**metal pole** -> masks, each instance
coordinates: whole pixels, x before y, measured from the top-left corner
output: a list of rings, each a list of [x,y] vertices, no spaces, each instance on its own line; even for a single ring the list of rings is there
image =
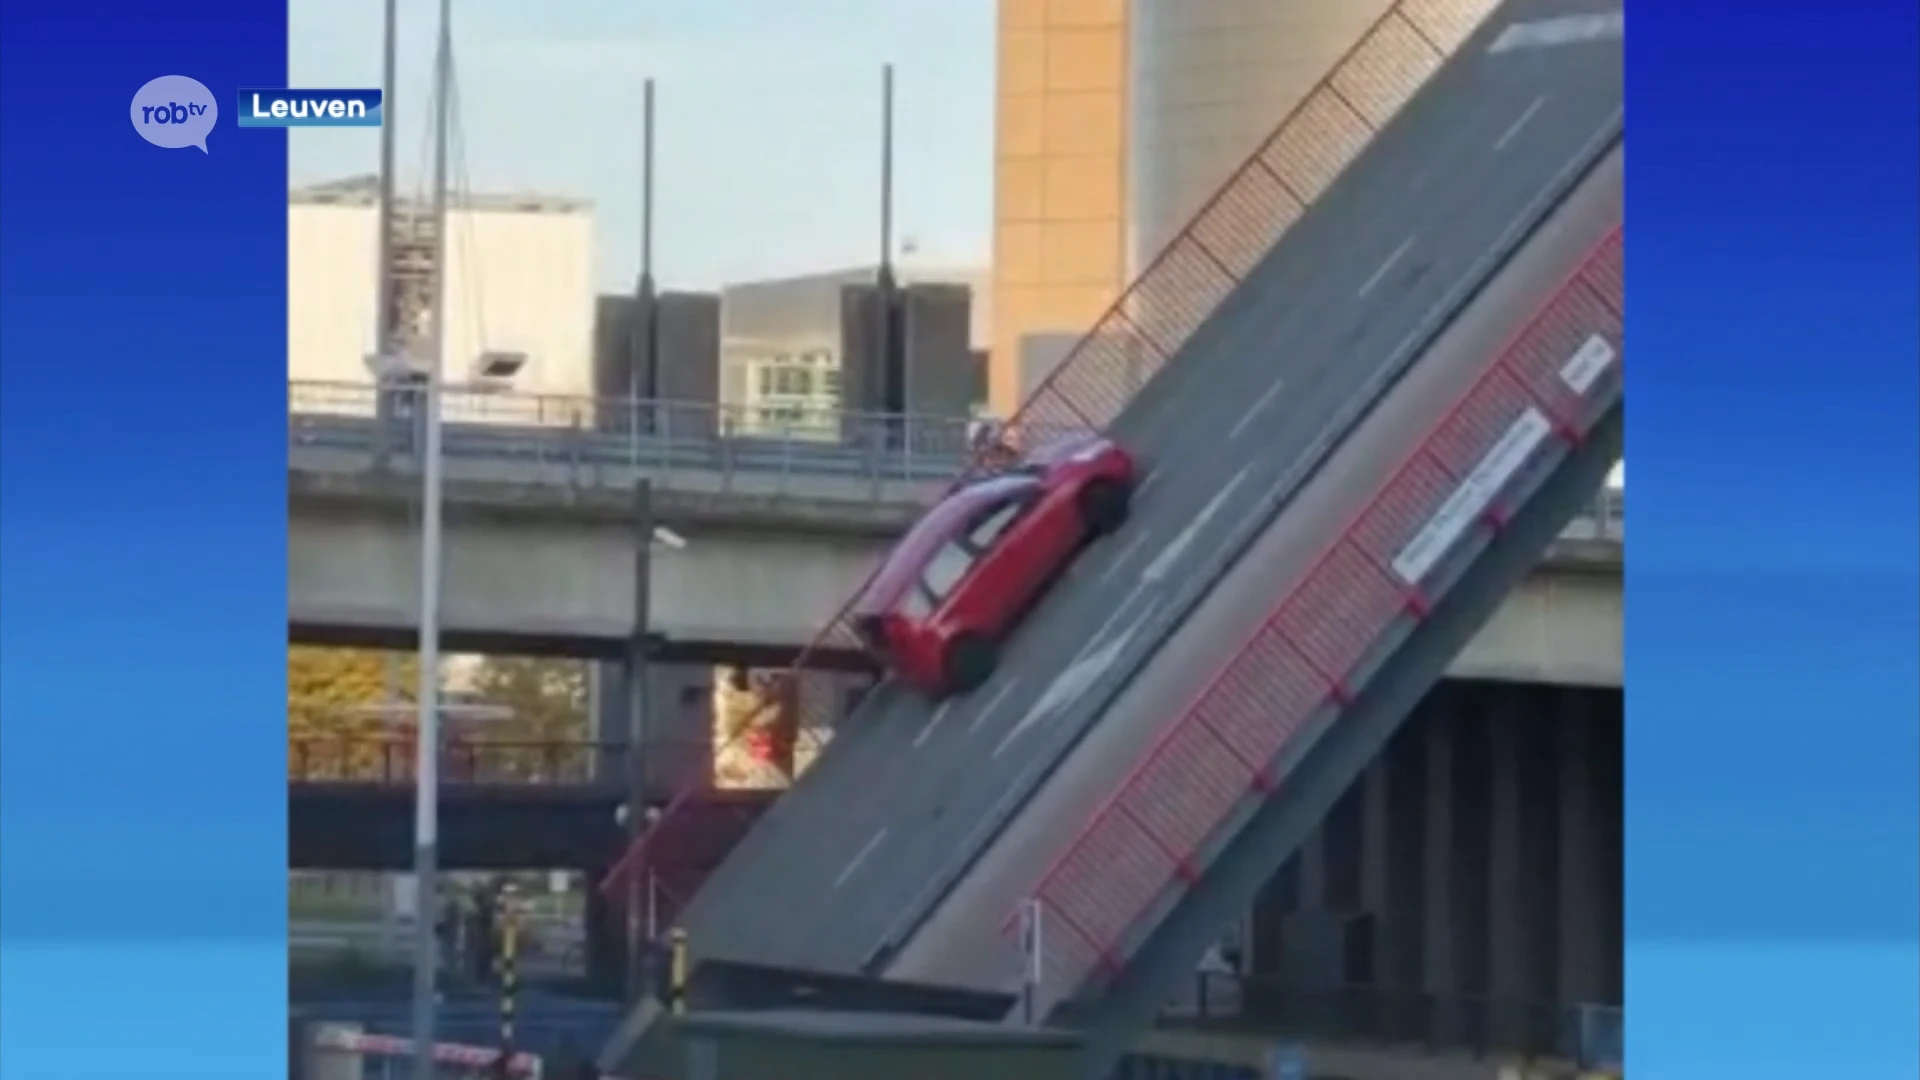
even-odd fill
[[[423,481],[418,664],[415,835],[415,866],[417,905],[413,998],[415,1080],[428,1080],[432,1075],[436,996],[437,834],[439,743],[439,635],[442,539],[442,462],[440,398],[445,360],[448,135],[451,89],[451,0],[441,0],[436,54],[432,214],[435,230],[435,275],[426,376],[423,382]]]
[[[500,941],[496,960],[499,985],[500,1056],[509,1063],[515,1056],[517,1043],[516,1032],[518,989],[519,906],[514,885],[509,881],[502,886],[496,899],[496,919]]]
[[[883,424],[889,449],[901,441],[904,434],[899,428],[899,414],[905,412],[904,389],[904,366],[900,354],[897,283],[892,262],[893,242],[894,70],[890,63],[882,66],[880,214],[881,259],[878,274],[879,310],[878,361],[880,368],[881,412],[893,415]]]
[[[631,429],[637,435],[640,430],[641,401],[657,397],[657,383],[655,289],[652,271],[654,162],[654,81],[650,78],[643,83],[643,168],[641,198],[641,266],[636,288],[636,305],[630,345],[630,373],[628,390],[632,420]]]
[[[651,480],[643,477],[637,480],[635,490],[635,610],[633,632],[627,655],[626,687],[628,695],[628,759],[629,851],[640,843],[651,823],[647,808],[646,762],[650,684],[648,665],[650,646],[650,584],[655,525]],[[651,878],[638,863],[628,868],[625,884],[626,985],[630,1001],[637,1001],[646,991],[647,947],[651,945],[650,926],[643,926],[646,887]]]
[[[680,927],[675,927],[670,933],[670,981],[669,985],[670,1011],[677,1015],[685,1013],[687,1009],[686,992],[690,969],[687,931]]]
[[[396,163],[397,114],[394,106],[397,78],[397,0],[384,0],[382,111],[386,121],[381,124],[379,158],[379,200],[377,210],[377,284],[375,317],[376,355],[383,364],[390,362],[393,357],[395,300],[393,249],[395,225]],[[377,389],[379,418],[386,420],[393,410],[392,387],[382,386]],[[390,680],[397,684],[398,672],[396,663],[389,666]],[[389,381],[384,374],[377,377],[383,382]]]
[[[658,319],[656,285],[652,271],[653,264],[655,108],[654,81],[650,77],[644,82],[643,123],[642,284],[645,310],[642,361],[650,398],[657,399],[660,395],[657,349],[658,343]]]
[[[891,286],[893,168],[893,67],[890,63],[882,66],[882,109],[880,203],[880,269],[883,287]]]

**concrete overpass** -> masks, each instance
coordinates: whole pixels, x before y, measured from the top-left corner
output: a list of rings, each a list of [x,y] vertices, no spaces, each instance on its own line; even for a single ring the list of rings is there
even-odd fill
[[[636,467],[609,459],[564,462],[532,455],[448,455],[445,631],[450,647],[478,651],[559,653],[616,658],[634,631],[639,565],[632,489],[641,474],[656,480],[655,514],[690,540],[685,550],[656,550],[651,560],[651,629],[680,658],[779,659],[807,642],[837,611],[885,548],[943,486],[939,480],[825,472]],[[417,475],[404,468],[378,467],[368,448],[296,443],[290,456],[289,616],[295,638],[308,641],[402,645],[412,639],[418,570]],[[1615,501],[1576,524],[1539,572],[1519,590],[1454,666],[1457,676],[1618,687],[1621,677],[1620,518]]]

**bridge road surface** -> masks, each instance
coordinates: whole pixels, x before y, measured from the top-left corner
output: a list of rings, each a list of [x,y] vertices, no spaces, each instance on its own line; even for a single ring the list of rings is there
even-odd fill
[[[1343,444],[1099,718],[1099,728],[1083,740],[937,907],[885,974],[903,980],[1002,990],[1017,963],[1003,934],[1006,918],[1053,864],[1169,724],[1181,717],[1208,682],[1249,638],[1317,558],[1430,433],[1442,410],[1461,397],[1496,360],[1514,331],[1549,300],[1582,257],[1621,220],[1623,151],[1616,148],[1437,341],[1352,437]]]
[[[883,683],[841,727],[830,752],[765,816],[698,894],[684,917],[696,955],[844,972],[873,967],[952,882],[1096,716],[1108,698],[1203,594],[1228,544],[1257,530],[1298,483],[1308,452],[1351,426],[1350,405],[1375,393],[1369,384],[1410,362],[1423,344],[1543,216],[1619,127],[1619,48],[1557,48],[1488,54],[1488,42],[1507,23],[1596,9],[1570,0],[1514,0],[1493,14],[1292,230],[1115,423],[1112,431],[1143,459],[1144,478],[1133,522],[1087,552],[1005,648],[1001,670],[968,697],[937,708],[893,682]]]

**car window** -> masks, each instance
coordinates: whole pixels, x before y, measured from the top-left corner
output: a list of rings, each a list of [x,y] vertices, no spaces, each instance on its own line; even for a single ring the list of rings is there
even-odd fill
[[[929,561],[923,574],[923,581],[928,591],[935,597],[944,597],[959,581],[971,564],[972,559],[959,544],[950,542],[941,547]]]
[[[1014,500],[996,509],[977,522],[966,538],[966,544],[977,552],[984,551],[993,545],[1019,515],[1025,504],[1019,500]]]
[[[918,619],[928,616],[932,610],[932,603],[923,587],[918,584],[913,588],[909,589],[899,603],[898,611],[907,618]]]

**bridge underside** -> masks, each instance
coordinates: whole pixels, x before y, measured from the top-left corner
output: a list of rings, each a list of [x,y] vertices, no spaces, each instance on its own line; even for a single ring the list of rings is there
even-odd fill
[[[1227,1024],[1322,1037],[1550,1052],[1562,1048],[1570,1009],[1581,1004],[1619,1004],[1622,992],[1622,697],[1618,690],[1450,681],[1441,683],[1338,801],[1307,842],[1262,889],[1243,931],[1249,977],[1222,1010],[1216,992],[1208,1006]]]
[[[1161,1023],[1199,1039],[1234,1034],[1295,1037],[1311,1043],[1570,1055],[1580,1006],[1619,1004],[1622,991],[1622,697],[1619,689],[1451,679],[1437,685],[1301,847],[1275,874],[1228,938],[1244,957],[1240,978],[1196,975]],[[710,1003],[715,1009],[766,1007],[764,994],[736,986]]]

